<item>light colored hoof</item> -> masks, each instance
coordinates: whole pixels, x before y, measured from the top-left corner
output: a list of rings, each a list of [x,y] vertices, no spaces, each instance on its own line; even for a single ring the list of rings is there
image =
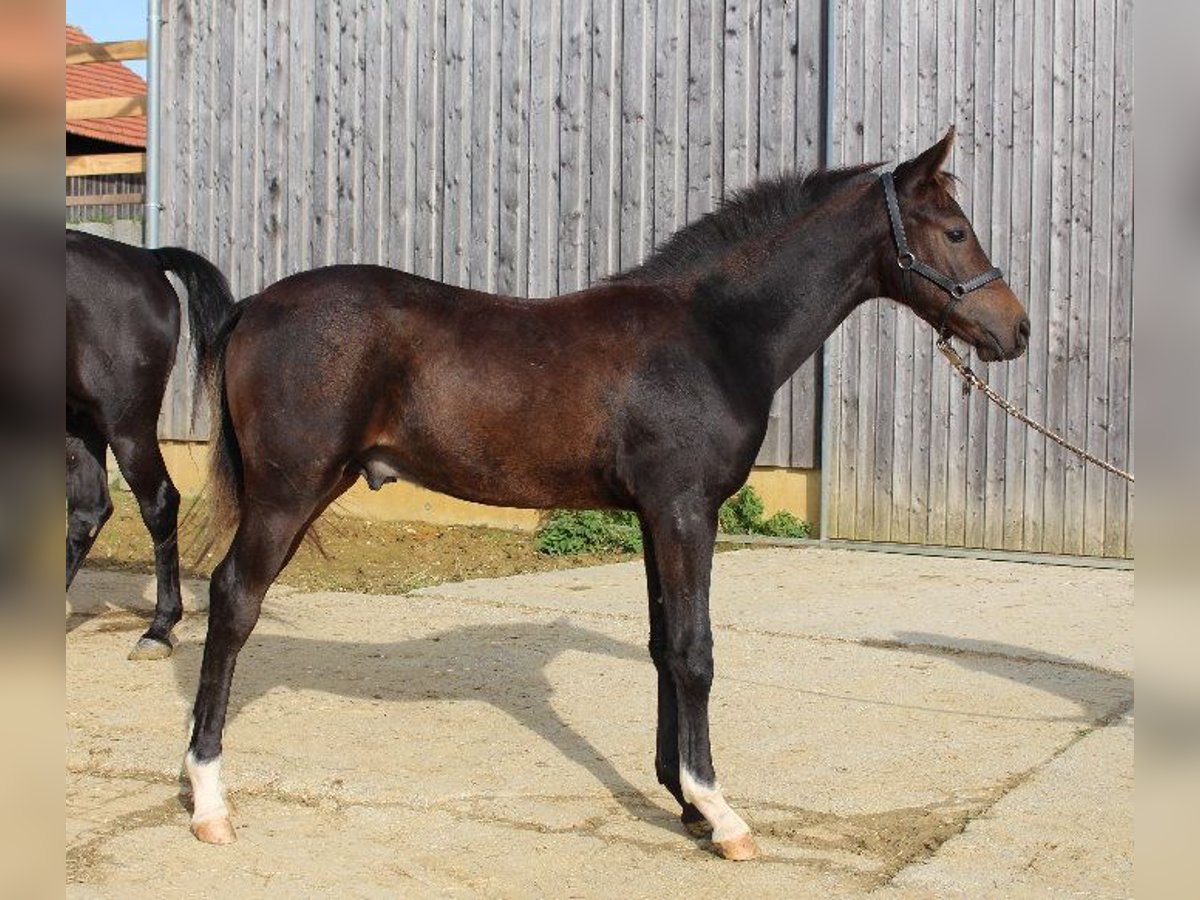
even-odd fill
[[[192,823],[191,829],[196,838],[204,843],[221,845],[233,843],[236,839],[236,834],[228,817],[220,817]]]
[[[744,861],[756,858],[761,853],[752,835],[748,832],[735,838],[721,841],[714,841],[714,845],[720,856],[727,860],[736,861]]]
[[[689,821],[683,821],[683,825],[692,836],[702,838],[710,836],[713,830],[712,825],[706,820],[702,818],[701,819]]]
[[[172,655],[173,649],[171,643],[164,643],[153,638],[141,637],[127,656],[129,660],[139,661],[160,660],[168,658]]]

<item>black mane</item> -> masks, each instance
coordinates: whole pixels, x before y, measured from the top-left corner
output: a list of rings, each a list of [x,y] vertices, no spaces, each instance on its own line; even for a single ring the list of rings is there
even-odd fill
[[[610,281],[667,278],[693,268],[706,261],[714,261],[731,245],[761,234],[802,213],[824,200],[847,180],[876,168],[876,164],[864,164],[843,168],[791,173],[758,182],[723,199],[717,209],[678,230],[663,242],[641,264],[608,277]]]

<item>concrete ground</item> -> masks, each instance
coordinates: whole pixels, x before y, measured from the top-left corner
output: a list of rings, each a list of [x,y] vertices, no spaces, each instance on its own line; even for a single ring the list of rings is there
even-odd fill
[[[766,897],[1131,896],[1133,842],[1133,576],[1127,572],[804,548],[741,550],[717,555],[712,601],[717,671],[711,704],[715,762],[729,800],[754,828],[764,856],[746,864],[725,863],[680,828],[674,803],[653,777],[655,675],[648,659],[641,564],[633,563],[439,586],[399,597],[272,590],[257,630],[241,655],[225,738],[225,770],[240,840],[230,847],[204,846],[191,837],[178,779],[204,635],[203,613],[185,617],[173,659],[155,664],[125,661],[153,595],[150,578],[84,570],[71,591],[67,641],[67,897],[261,896]],[[195,610],[206,586],[193,582],[185,602]]]

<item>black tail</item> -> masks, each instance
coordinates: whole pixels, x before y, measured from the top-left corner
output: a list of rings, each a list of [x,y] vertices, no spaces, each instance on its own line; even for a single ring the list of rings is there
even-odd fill
[[[233,311],[235,306],[226,278],[212,263],[198,254],[180,247],[165,247],[152,250],[162,268],[175,273],[183,281],[188,293],[186,308],[199,372],[206,382],[210,379],[218,356],[222,330]]]
[[[210,404],[210,436],[209,471],[210,508],[208,523],[208,539],[202,554],[235,525],[240,517],[243,471],[240,449],[232,424],[225,393],[225,357],[231,333],[241,315],[241,307],[235,303],[224,275],[207,259],[185,248],[165,247],[152,250],[161,267],[176,274],[184,283],[188,295],[186,304],[199,379],[207,387]]]

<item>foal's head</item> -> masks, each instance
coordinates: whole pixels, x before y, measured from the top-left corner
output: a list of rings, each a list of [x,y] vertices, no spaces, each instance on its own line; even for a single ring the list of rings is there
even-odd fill
[[[883,287],[887,295],[909,306],[945,336],[954,335],[972,344],[983,361],[1017,358],[1025,351],[1031,326],[1023,306],[986,256],[968,219],[952,195],[953,177],[942,170],[955,136],[952,128],[943,139],[915,158],[899,165],[894,172],[895,191],[909,254],[900,253],[893,235],[890,249],[885,255]]]

